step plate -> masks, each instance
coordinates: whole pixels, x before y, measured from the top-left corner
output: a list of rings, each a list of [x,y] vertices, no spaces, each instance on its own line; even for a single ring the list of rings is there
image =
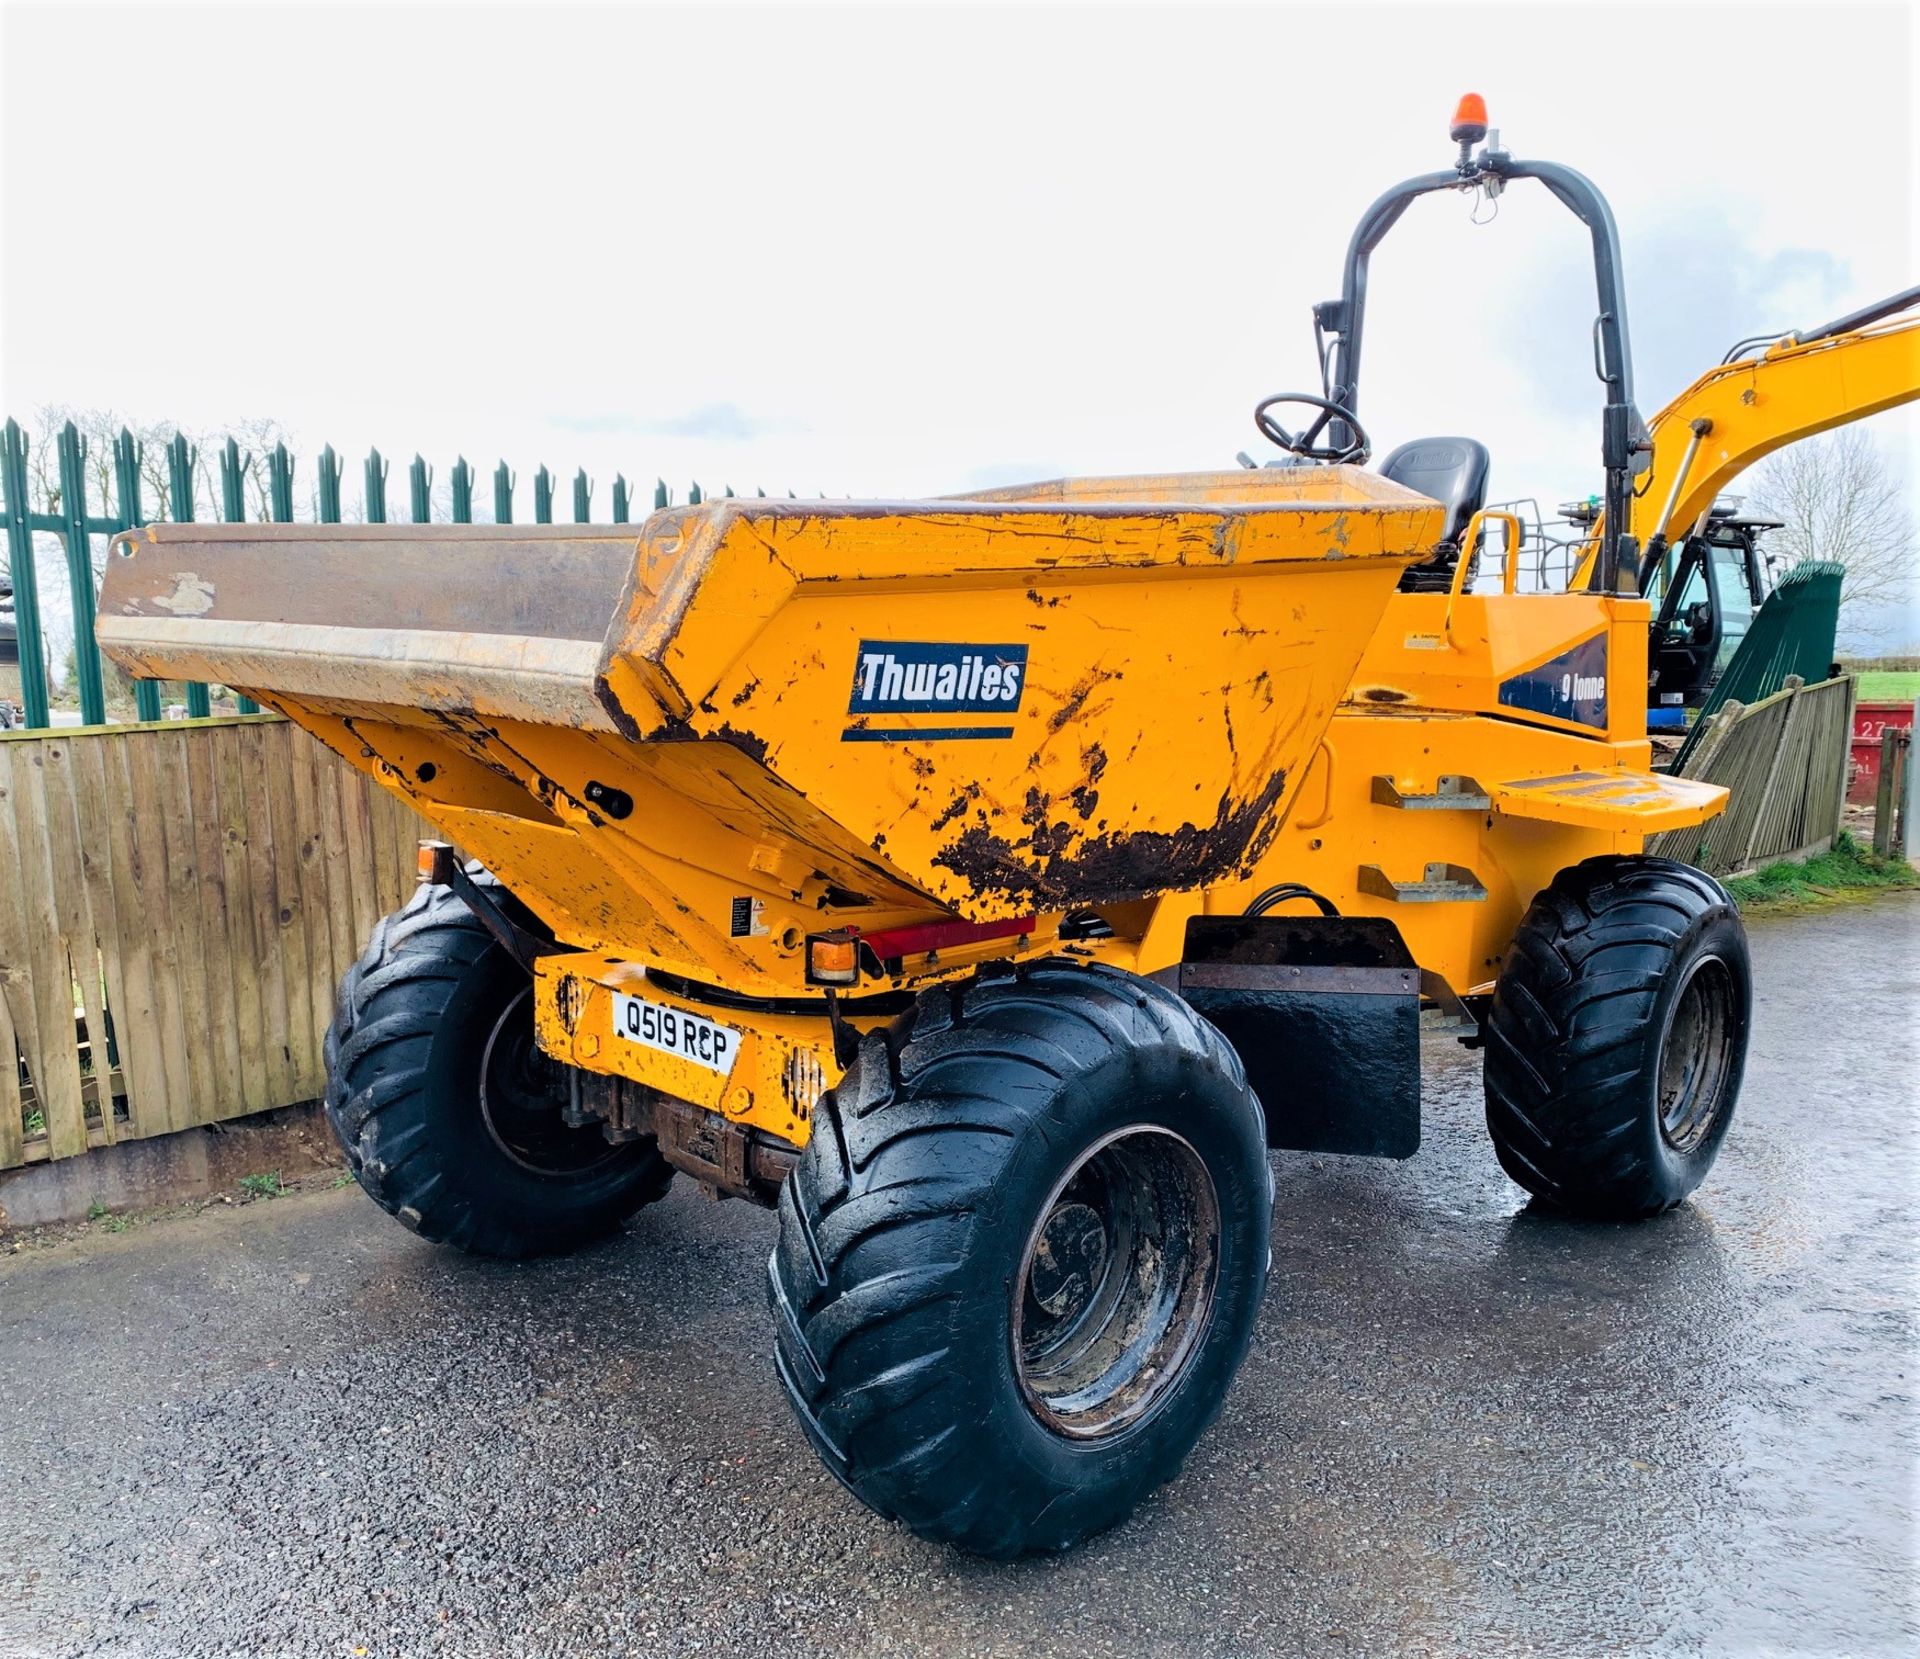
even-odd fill
[[[1725,809],[1727,789],[1694,780],[1652,773],[1579,771],[1550,777],[1509,781],[1491,786],[1494,809],[1508,816],[1597,830],[1629,830],[1646,834],[1703,823]]]
[[[1362,865],[1359,870],[1357,884],[1360,892],[1398,903],[1484,902],[1487,897],[1487,888],[1469,868],[1449,863],[1436,862],[1427,864],[1421,877],[1411,881],[1396,881],[1377,865]]]

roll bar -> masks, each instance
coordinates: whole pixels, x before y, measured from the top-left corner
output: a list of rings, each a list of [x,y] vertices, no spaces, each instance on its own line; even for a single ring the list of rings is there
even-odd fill
[[[1523,161],[1488,145],[1473,152],[1472,145],[1486,130],[1454,126],[1462,150],[1455,168],[1406,180],[1381,195],[1362,216],[1347,249],[1341,298],[1314,306],[1314,320],[1326,397],[1356,412],[1370,254],[1415,199],[1434,192],[1483,188],[1496,197],[1510,180],[1535,179],[1543,185],[1589,227],[1599,307],[1594,326],[1595,367],[1605,389],[1601,449],[1605,478],[1605,536],[1591,584],[1598,591],[1616,592],[1623,571],[1630,578],[1637,574],[1637,548],[1627,531],[1633,477],[1651,463],[1651,439],[1635,406],[1623,275],[1616,226],[1605,198],[1586,176],[1556,163]],[[1345,423],[1335,423],[1329,435],[1335,444],[1346,440]]]

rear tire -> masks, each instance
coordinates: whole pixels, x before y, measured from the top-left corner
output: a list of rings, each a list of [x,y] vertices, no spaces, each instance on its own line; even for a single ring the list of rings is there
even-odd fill
[[[1501,1165],[1515,1182],[1549,1204],[1593,1219],[1630,1220],[1657,1214],[1683,1202],[1709,1171],[1730,1123],[1739,1090],[1751,1020],[1750,966],[1744,931],[1733,900],[1713,877],[1677,861],[1643,856],[1608,856],[1562,871],[1526,911],[1498,981],[1487,1026],[1485,1080],[1488,1124]]]
[[[524,1257],[570,1250],[613,1231],[626,1216],[664,1194],[673,1173],[650,1138],[613,1146],[595,1124],[571,1129],[560,1117],[567,1096],[566,1069],[538,1052],[533,1039],[531,981],[452,890],[423,884],[403,909],[383,919],[342,985],[326,1043],[326,1113],[360,1185],[379,1206],[424,1237],[487,1256]],[[474,879],[492,884],[476,865]]]
[[[831,1471],[868,1505],[926,1537],[994,1557],[1067,1546],[1124,1518],[1146,1494],[1173,1476],[1218,1410],[1248,1344],[1267,1274],[1272,1187],[1261,1111],[1228,1044],[1213,1027],[1164,989],[1121,971],[1057,963],[925,993],[891,1034],[868,1034],[845,1078],[817,1109],[808,1148],[781,1193],[779,1240],[769,1265],[778,1373],[804,1432]]]

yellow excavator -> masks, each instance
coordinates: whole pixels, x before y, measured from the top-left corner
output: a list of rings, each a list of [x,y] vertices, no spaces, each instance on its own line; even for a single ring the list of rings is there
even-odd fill
[[[1748,467],[1784,445],[1920,399],[1920,285],[1812,329],[1744,339],[1651,419],[1651,462],[1630,505],[1629,527],[1642,548],[1637,586],[1654,605],[1649,654],[1649,724],[1682,723],[1684,710],[1699,706],[1730,662],[1769,592],[1759,539],[1779,523],[1742,513],[1722,500],[1722,494]],[[1571,586],[1590,584],[1599,540],[1595,535],[1574,567]],[[1837,621],[1837,582],[1828,601]]]
[[[1719,495],[1749,466],[1786,444],[1920,399],[1920,285],[1811,330],[1739,342],[1720,365],[1706,372],[1655,416],[1650,424],[1651,464],[1630,507],[1629,526],[1644,545],[1644,566],[1651,567],[1666,556],[1675,526],[1683,537],[1696,532]],[[1581,569],[1591,575],[1591,553]]]

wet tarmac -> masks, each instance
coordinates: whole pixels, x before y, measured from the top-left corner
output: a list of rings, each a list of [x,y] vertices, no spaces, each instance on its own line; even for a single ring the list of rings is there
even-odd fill
[[[1179,1480],[1123,1527],[1062,1559],[989,1566],[923,1544],[868,1514],[814,1466],[772,1377],[761,1287],[773,1218],[680,1189],[612,1244],[569,1260],[518,1267],[464,1259],[418,1242],[347,1188],[0,1258],[0,1653],[275,1653],[1312,1654],[1912,1653],[1919,1649],[1915,1267],[1920,1263],[1920,899],[1904,897],[1754,928],[1759,1022],[1742,1109],[1714,1175],[1690,1206],[1637,1228],[1579,1225],[1532,1212],[1496,1168],[1480,1119],[1476,1058],[1445,1044],[1431,1049],[1427,1146],[1405,1165],[1291,1157],[1280,1161],[1274,1278],[1253,1350],[1223,1415]]]

